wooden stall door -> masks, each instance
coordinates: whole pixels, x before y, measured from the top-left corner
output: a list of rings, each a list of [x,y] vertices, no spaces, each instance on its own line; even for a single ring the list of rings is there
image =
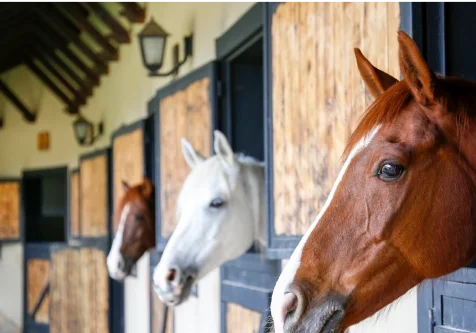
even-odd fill
[[[113,209],[115,212],[124,193],[122,185],[122,180],[132,186],[141,183],[145,174],[145,125],[144,121],[140,121],[129,126],[124,127],[118,130],[113,136],[112,160],[113,170]],[[113,224],[113,233],[117,232],[118,224]]]
[[[269,243],[270,248],[282,250],[273,257],[288,257],[322,208],[340,168],[342,154],[348,140],[360,117],[372,100],[360,76],[355,60],[353,47],[357,47],[379,68],[399,78],[397,31],[400,26],[400,3],[292,3],[268,4],[267,11],[266,35],[268,58],[267,75],[270,99],[267,112],[268,124],[267,133],[268,159],[267,163],[270,195],[268,201],[270,208],[269,220],[271,233]]]
[[[49,332],[50,317],[50,281],[49,277],[50,271],[50,258],[49,247],[40,245],[29,245],[25,246],[25,257],[27,258],[25,264],[25,299],[26,303],[25,308],[24,328],[26,332]]]
[[[110,331],[110,282],[106,266],[106,255],[110,245],[109,228],[110,205],[109,201],[109,170],[110,150],[106,149],[80,156],[79,170],[70,173],[70,195],[69,240],[68,244],[57,245],[51,246],[50,283],[50,306],[49,319],[51,332],[69,332],[76,333],[97,332],[106,333]]]
[[[24,332],[49,332],[50,314],[50,281],[49,276],[51,271],[50,260],[50,248],[55,245],[62,244],[66,241],[67,199],[67,167],[62,167],[56,168],[24,171],[21,184],[22,218],[24,233],[24,278],[23,282],[24,290]]]
[[[13,241],[20,241],[21,233],[20,220],[21,222],[20,213],[20,181],[17,179],[0,179],[0,242]]]
[[[215,107],[216,103],[215,84],[215,64],[211,63],[187,75],[159,91],[152,102],[151,111],[156,113],[156,146],[159,162],[156,167],[156,179],[158,187],[157,208],[160,228],[157,228],[158,249],[164,249],[166,242],[176,227],[176,202],[183,183],[190,170],[182,155],[181,138],[186,138],[204,157],[210,157],[212,149],[212,132],[216,125]]]
[[[105,333],[109,332],[109,284],[106,266],[106,250],[92,247],[83,247],[79,248],[67,247],[52,250],[51,258],[50,289],[50,333],[86,333],[97,332]]]

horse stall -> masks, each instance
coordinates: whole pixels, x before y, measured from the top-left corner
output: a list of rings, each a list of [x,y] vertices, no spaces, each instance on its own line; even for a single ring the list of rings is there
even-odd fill
[[[106,255],[109,245],[109,219],[110,213],[109,176],[110,150],[106,149],[80,156],[79,170],[70,171],[69,206],[70,217],[68,225],[69,235],[69,242],[60,244],[54,244],[49,248],[50,253],[49,286],[50,332],[112,332],[111,321],[110,283],[106,267]]]
[[[112,190],[113,212],[115,212],[120,200],[124,193],[122,184],[123,180],[132,186],[142,183],[143,177],[148,177],[153,181],[153,134],[151,119],[147,118],[119,128],[112,135],[112,182],[111,186]],[[135,322],[148,322],[149,318],[148,314],[149,310],[148,299],[149,301],[149,287],[150,283],[148,269],[148,260],[147,258],[137,262],[130,277],[126,279],[124,283],[113,281],[113,286],[115,301],[118,306],[116,317],[121,319],[117,325],[121,325],[121,330],[124,330],[126,325],[134,325]],[[118,227],[118,219],[112,226],[111,232],[114,237]]]
[[[16,182],[5,183],[2,190],[3,203],[8,209],[5,219],[11,221],[7,229],[9,234],[16,235],[24,244],[24,314],[23,318],[25,332],[49,332],[54,313],[50,311],[51,293],[51,248],[56,245],[65,244],[67,240],[68,207],[67,170],[66,166],[48,169],[34,170],[25,170],[22,175],[21,186]],[[8,194],[9,198],[4,197]]]
[[[239,258],[224,264],[221,268],[221,307],[222,311],[221,320],[221,333],[264,333],[270,331],[270,315],[269,311],[271,295],[281,266],[280,262],[265,260],[260,254],[248,253]]]
[[[175,228],[176,223],[175,214],[175,206],[179,192],[190,169],[182,155],[181,138],[185,138],[202,154],[206,157],[210,156],[213,149],[212,135],[217,123],[216,102],[216,65],[213,61],[176,80],[157,91],[156,95],[148,102],[148,113],[153,120],[154,138],[154,171],[156,191],[156,248],[160,253],[164,250],[168,240]],[[186,322],[193,327],[193,323],[198,319],[198,286],[193,286],[191,299],[182,308],[185,313],[175,312],[174,318],[181,318],[182,325]],[[151,271],[156,266],[151,264]]]
[[[154,115],[155,133],[155,174],[157,195],[156,200],[156,211],[157,227],[156,231],[157,247],[161,252],[164,248],[176,225],[175,212],[176,201],[182,185],[189,171],[189,167],[182,156],[181,139],[186,138],[200,153],[206,157],[210,156],[213,148],[212,132],[216,125],[216,108],[215,93],[216,89],[215,74],[215,63],[210,63],[175,81],[158,91],[155,96],[149,103],[149,114]]]

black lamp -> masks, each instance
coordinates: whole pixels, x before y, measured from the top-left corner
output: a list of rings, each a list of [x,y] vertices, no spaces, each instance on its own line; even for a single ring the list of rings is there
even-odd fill
[[[179,61],[178,45],[175,45],[173,51],[173,68],[167,72],[161,73],[158,72],[161,68],[163,64],[167,38],[170,35],[152,18],[138,35],[142,58],[144,65],[149,71],[149,76],[157,76],[161,77],[171,75],[178,75],[178,70],[186,61],[188,57],[192,55],[192,47],[193,37],[192,35],[184,37],[184,60]]]
[[[83,146],[89,146],[93,144],[96,140],[98,138],[103,134],[103,121],[98,124],[97,134],[96,135],[93,123],[89,121],[85,118],[80,115],[73,123],[75,137],[78,143]]]

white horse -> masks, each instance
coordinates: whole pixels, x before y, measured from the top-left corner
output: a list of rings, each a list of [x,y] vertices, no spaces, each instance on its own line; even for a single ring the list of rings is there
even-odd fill
[[[252,158],[237,154],[234,154],[225,136],[219,131],[214,131],[214,148],[216,155],[206,159],[196,151],[187,140],[182,139],[182,151],[185,159],[191,170],[185,181],[178,198],[176,215],[178,223],[165,249],[160,262],[154,269],[153,280],[156,293],[163,302],[170,306],[179,304],[187,300],[193,285],[211,271],[227,261],[235,259],[246,252],[254,244],[260,248],[264,245],[265,223],[265,189],[264,166]]]

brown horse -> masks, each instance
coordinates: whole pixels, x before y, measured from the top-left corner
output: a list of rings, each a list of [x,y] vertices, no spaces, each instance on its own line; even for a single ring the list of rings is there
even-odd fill
[[[432,72],[412,39],[403,32],[398,32],[399,58],[403,80],[399,81],[376,68],[356,49],[357,64],[368,89],[377,98],[365,114],[351,137],[344,155],[345,162],[324,207],[311,227],[304,236],[281,275],[274,290],[271,309],[277,332],[340,332],[372,315],[424,280],[444,276],[470,263],[476,255],[476,83],[459,78],[442,77]]]
[[[155,190],[154,186],[148,178],[144,177],[143,183],[131,187],[124,180],[122,183],[124,194],[114,214],[114,219],[118,224],[118,228],[110,251],[107,258],[107,266],[110,277],[116,280],[121,281],[125,279],[131,272],[133,266],[147,250],[154,249],[156,244],[155,237]]]

